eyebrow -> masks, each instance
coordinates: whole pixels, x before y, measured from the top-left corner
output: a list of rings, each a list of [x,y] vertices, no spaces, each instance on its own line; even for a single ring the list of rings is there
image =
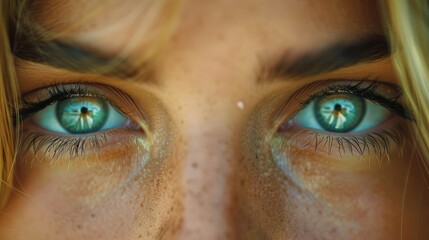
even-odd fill
[[[116,57],[107,57],[99,52],[91,50],[87,50],[83,47],[66,43],[61,41],[53,40],[55,41],[43,42],[35,42],[21,41],[13,46],[13,55],[21,59],[32,62],[69,70],[76,72],[87,73],[96,73],[104,75],[120,77],[129,77],[135,75],[137,71],[129,64],[127,60]]]
[[[305,77],[333,71],[338,69],[352,66],[357,64],[364,63],[374,62],[382,60],[386,58],[391,54],[389,44],[385,36],[381,35],[374,35],[356,41],[348,42],[339,42],[317,51],[308,53],[291,60],[290,54],[284,54],[269,70],[269,76],[278,77]]]
[[[304,77],[319,74],[362,63],[380,61],[390,55],[390,48],[386,37],[382,35],[373,35],[357,41],[349,42],[339,42],[317,51],[304,54],[291,61],[290,54],[283,54],[277,62],[268,69],[270,78],[284,77]],[[13,47],[13,54],[17,57],[24,60],[69,70],[76,72],[91,73],[120,77],[130,77],[135,75],[137,71],[130,65],[126,59],[121,59],[117,57],[111,58],[105,56],[97,51],[87,50],[83,47],[54,40],[56,41],[30,43],[26,41],[21,41]]]

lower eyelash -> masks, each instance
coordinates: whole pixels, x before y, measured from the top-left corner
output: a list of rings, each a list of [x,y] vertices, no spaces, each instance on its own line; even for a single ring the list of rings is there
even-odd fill
[[[44,133],[38,132],[32,132],[27,135],[20,145],[22,153],[26,153],[31,151],[34,155],[42,151],[44,156],[48,156],[54,159],[64,155],[65,154],[69,154],[70,159],[73,159],[82,155],[86,154],[86,149],[90,149],[94,152],[98,152],[101,148],[100,146],[108,140],[108,133],[104,133],[94,134],[90,136],[82,137],[69,137],[48,135]]]
[[[399,128],[372,132],[357,136],[338,136],[317,132],[313,130],[297,130],[300,131],[287,137],[290,139],[309,139],[307,143],[305,143],[301,140],[291,140],[294,141],[303,148],[313,147],[315,151],[322,151],[326,152],[330,155],[336,150],[340,156],[347,154],[353,155],[358,154],[362,156],[367,155],[378,155],[380,156],[390,151],[392,141],[395,144],[400,145],[404,138],[405,131],[401,126]],[[282,135],[286,133],[278,133]]]

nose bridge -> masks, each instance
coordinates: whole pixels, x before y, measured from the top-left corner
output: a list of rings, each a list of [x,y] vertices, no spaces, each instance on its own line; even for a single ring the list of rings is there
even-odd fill
[[[234,227],[228,211],[232,206],[232,177],[234,163],[240,158],[240,128],[245,121],[245,117],[248,107],[248,94],[254,90],[254,86],[249,83],[251,73],[247,72],[255,64],[253,55],[230,38],[220,43],[215,41],[213,35],[206,34],[195,39],[178,41],[174,42],[175,46],[164,60],[163,66],[168,66],[168,70],[160,71],[163,75],[158,77],[162,80],[175,79],[164,85],[163,96],[166,102],[170,103],[174,118],[181,135],[182,143],[178,148],[185,151],[181,160],[184,164],[182,182],[184,192],[183,205],[184,209],[182,226],[178,239],[196,240],[232,239]],[[235,52],[219,51],[219,45]],[[237,104],[240,100],[244,102],[245,107],[240,108]]]
[[[218,84],[219,81],[226,83],[227,76],[211,75],[203,74],[187,75],[176,82],[176,86],[168,86],[176,90],[168,97],[176,99],[177,110],[175,116],[181,140],[178,147],[183,151],[180,159],[183,163],[182,185],[184,193],[183,202],[183,219],[178,239],[197,240],[231,239],[233,228],[228,211],[232,203],[231,188],[232,184],[231,175],[235,161],[239,158],[240,152],[237,146],[239,137],[238,127],[242,118],[243,111],[237,107],[235,98],[239,98],[235,88],[230,87],[226,84]],[[183,89],[180,84],[194,87],[193,91],[177,91],[177,89]]]
[[[236,150],[231,146],[231,132],[227,130],[229,128],[218,122],[214,127],[214,119],[210,120],[206,120],[204,124],[198,124],[198,127],[192,127],[188,128],[187,137],[187,152],[185,153],[183,178],[184,198],[183,202],[184,206],[183,221],[181,239],[229,239],[230,232],[232,229],[229,220],[228,208],[230,203],[230,185],[231,161],[237,154]]]

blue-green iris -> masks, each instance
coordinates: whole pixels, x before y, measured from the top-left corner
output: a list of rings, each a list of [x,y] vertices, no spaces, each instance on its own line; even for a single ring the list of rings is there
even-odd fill
[[[58,102],[56,110],[57,119],[63,128],[70,133],[75,134],[82,134],[95,132],[101,129],[105,125],[109,112],[109,108],[107,103],[103,100],[93,97],[75,97]]]
[[[314,114],[319,124],[326,130],[332,132],[348,132],[352,130],[358,126],[362,120],[365,114],[366,108],[365,102],[363,98],[350,94],[338,94],[334,95],[324,96],[318,98],[315,102],[314,107]]]

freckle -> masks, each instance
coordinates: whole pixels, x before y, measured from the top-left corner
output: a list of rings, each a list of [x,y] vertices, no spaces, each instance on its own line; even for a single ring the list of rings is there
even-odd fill
[[[95,218],[96,215],[93,213],[89,216],[91,216],[91,218]]]
[[[192,165],[193,168],[198,168],[198,164],[195,162],[193,162]]]
[[[240,180],[240,185],[243,186],[245,185],[245,180],[243,179]]]

